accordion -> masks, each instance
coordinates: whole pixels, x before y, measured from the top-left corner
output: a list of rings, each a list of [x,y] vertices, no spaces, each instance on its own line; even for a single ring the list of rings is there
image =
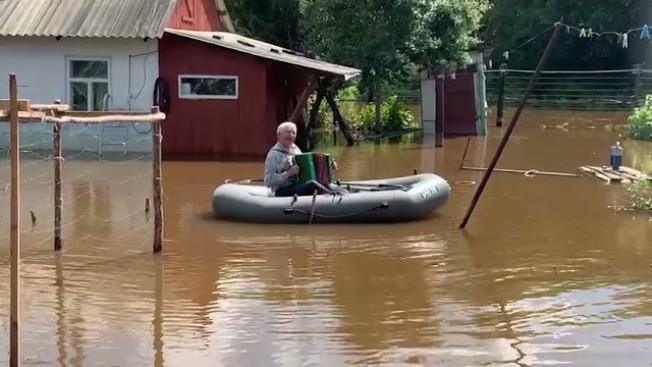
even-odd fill
[[[312,153],[304,153],[295,155],[296,164],[300,167],[298,178],[300,183],[302,183],[313,180],[327,187],[330,184],[336,182],[332,170],[333,157],[329,154],[315,153],[311,152]]]

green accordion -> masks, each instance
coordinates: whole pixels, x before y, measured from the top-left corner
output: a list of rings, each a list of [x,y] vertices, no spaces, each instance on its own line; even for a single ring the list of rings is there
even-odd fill
[[[298,177],[300,183],[307,182],[313,180],[325,186],[335,182],[335,179],[332,170],[333,157],[329,154],[315,153],[310,153],[304,153],[295,155],[295,160],[300,169]]]

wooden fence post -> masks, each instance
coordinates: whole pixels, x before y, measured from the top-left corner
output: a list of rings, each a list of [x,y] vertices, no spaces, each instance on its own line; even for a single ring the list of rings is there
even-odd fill
[[[63,157],[62,158],[61,137],[61,132],[62,124],[58,122],[53,124],[54,144],[54,250],[59,252],[62,248],[62,237],[61,233],[62,213],[62,190],[61,173]]]
[[[10,241],[10,264],[11,268],[10,281],[10,367],[16,367],[20,366],[19,341],[19,286],[20,262],[20,203],[19,199],[20,195],[19,142],[19,114],[17,84],[16,75],[10,74],[10,97],[9,118],[10,124],[11,170]]]
[[[162,172],[161,141],[162,143],[161,121],[157,120],[152,122],[153,124],[153,192],[154,216],[154,231],[153,252],[156,253],[162,251],[163,225],[162,185]],[[159,113],[159,107],[153,107],[150,113],[155,114]]]

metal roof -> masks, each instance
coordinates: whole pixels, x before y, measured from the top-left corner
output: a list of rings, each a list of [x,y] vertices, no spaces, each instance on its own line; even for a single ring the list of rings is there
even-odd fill
[[[32,36],[93,37],[156,38],[161,37],[175,8],[177,0],[0,0],[0,36]]]
[[[165,32],[187,38],[245,53],[259,57],[318,71],[329,74],[342,76],[346,80],[358,75],[361,71],[357,69],[341,65],[326,62],[304,56],[300,53],[274,45],[232,33],[221,32],[192,31],[166,28]]]

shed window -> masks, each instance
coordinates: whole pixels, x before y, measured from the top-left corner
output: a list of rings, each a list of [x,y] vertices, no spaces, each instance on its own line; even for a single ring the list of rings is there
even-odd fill
[[[108,109],[108,100],[110,88],[110,64],[108,58],[67,58],[67,73],[68,95],[69,104],[73,110],[84,111],[99,111]]]
[[[184,99],[238,99],[238,76],[232,76],[198,75],[179,75],[179,98]]]

